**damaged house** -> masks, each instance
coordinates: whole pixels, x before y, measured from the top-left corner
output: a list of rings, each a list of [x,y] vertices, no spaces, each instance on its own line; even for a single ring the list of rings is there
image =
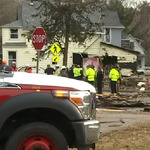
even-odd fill
[[[119,64],[120,67],[124,73],[125,74],[126,74],[125,71],[128,70],[132,71],[136,71],[137,67],[137,60],[139,53],[140,52],[135,51],[125,48],[121,47],[121,41],[122,31],[124,28],[124,27],[120,22],[117,12],[109,11],[103,11],[100,15],[100,21],[99,23],[101,27],[101,30],[103,34],[99,35],[95,35],[92,42],[86,48],[83,52],[84,53],[88,54],[88,57],[96,57],[98,56],[104,67],[106,66],[110,66],[113,64]],[[87,56],[84,55],[80,55],[79,57],[78,55],[78,60],[83,58]],[[77,62],[77,59],[73,59],[76,60],[75,62],[79,64],[79,61]]]
[[[68,59],[67,66],[70,67],[74,63],[82,65],[83,61],[82,60],[83,58],[92,57],[96,56],[102,60],[104,66],[111,64],[115,62],[120,64],[121,67],[127,68],[131,68],[135,71],[137,61],[137,57],[138,53],[129,49],[123,48],[121,46],[121,33],[124,28],[124,26],[120,23],[119,18],[117,12],[108,11],[104,11],[101,13],[97,13],[92,15],[91,17],[94,22],[99,25],[100,28],[97,28],[94,35],[91,39],[86,41],[86,46],[80,46],[76,43],[70,43],[69,46]],[[34,66],[37,64],[32,60],[35,56],[36,52],[32,45],[31,41],[29,41],[21,35],[30,30],[32,23],[35,23],[35,26],[39,26],[38,22],[32,16],[36,9],[39,5],[39,2],[35,2],[31,5],[30,1],[23,1],[19,7],[18,12],[18,19],[14,22],[2,26],[2,45],[3,43],[2,52],[3,52],[2,56],[8,63],[10,65],[12,61],[16,61],[18,67],[23,66],[27,63]],[[52,65],[52,58],[51,56],[46,59],[40,60],[40,67],[46,67],[47,63]],[[62,65],[63,58],[61,54],[59,56],[59,60],[58,65]],[[80,55],[84,53],[84,56]],[[107,57],[104,56],[107,54]]]

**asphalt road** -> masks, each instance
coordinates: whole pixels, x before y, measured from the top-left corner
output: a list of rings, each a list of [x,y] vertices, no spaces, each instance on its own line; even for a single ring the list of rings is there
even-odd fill
[[[101,123],[102,121],[101,126],[101,130],[102,134],[105,133],[109,132],[113,130],[117,130],[124,127],[127,127],[136,123],[150,120],[150,114],[141,114],[125,113],[121,112],[115,113],[117,112],[113,113],[112,111],[108,112],[97,112],[97,118]],[[122,123],[121,124],[120,119],[124,121],[124,123]]]

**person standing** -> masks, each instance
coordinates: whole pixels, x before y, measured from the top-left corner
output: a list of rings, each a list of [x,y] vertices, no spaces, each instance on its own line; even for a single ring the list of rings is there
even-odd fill
[[[111,88],[111,93],[115,95],[117,94],[117,88],[116,90],[117,86],[116,88],[117,82],[120,76],[118,71],[115,66],[113,66],[109,73],[109,76]]]
[[[94,86],[95,78],[95,70],[93,69],[92,68],[89,64],[87,67],[87,69],[85,75],[88,83],[89,83]]]
[[[47,67],[44,72],[45,72],[45,74],[49,75],[53,75],[55,71],[54,68],[52,68],[48,63]]]
[[[13,61],[11,67],[12,71],[15,72],[17,71],[16,62]]]
[[[2,61],[2,65],[0,67],[0,71],[5,71],[3,72],[8,73],[12,71],[11,67],[7,65],[7,61],[3,60]]]
[[[55,69],[54,75],[58,76],[60,73],[60,68],[58,64],[57,66],[56,64]]]
[[[32,70],[29,64],[27,64],[26,63],[24,72],[31,73],[32,73]]]
[[[74,79],[81,80],[82,78],[82,71],[79,65],[76,65],[74,69],[73,68]]]
[[[74,63],[69,69],[68,72],[68,77],[74,79],[74,75],[73,71],[75,67]]]
[[[62,66],[59,76],[64,77],[68,77],[68,75],[67,68],[64,66]]]
[[[99,64],[96,77],[97,85],[97,92],[98,94],[102,94],[103,78],[103,75],[104,77],[102,68]]]

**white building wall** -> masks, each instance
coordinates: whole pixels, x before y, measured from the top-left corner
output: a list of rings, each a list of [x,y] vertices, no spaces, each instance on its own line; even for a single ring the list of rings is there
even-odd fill
[[[26,65],[24,64],[29,64],[33,66],[37,65],[36,64],[36,62],[31,59],[36,57],[36,51],[33,47],[31,41],[27,42],[29,41],[24,37],[23,38],[22,34],[28,32],[26,31],[25,31],[21,28],[19,28],[19,38],[17,39],[10,39],[10,29],[8,28],[3,28],[2,30],[3,44],[7,42],[26,42],[27,46],[28,47],[3,47],[3,59],[7,61],[8,61],[8,52],[11,51],[16,51],[17,53],[17,67]],[[84,46],[78,46],[78,44],[76,43],[71,43],[69,44],[68,61],[68,67],[72,65],[73,60],[72,55],[73,57],[73,53],[81,53],[88,47],[96,40],[100,41],[99,40],[100,35],[96,35],[90,40],[86,40],[86,47]],[[44,59],[41,59],[40,64],[39,62],[40,67],[41,67],[45,68],[47,64],[51,64],[53,67],[52,62],[52,54],[48,57],[48,59],[46,55]],[[59,58],[59,61],[58,63],[61,67],[63,63],[63,56],[62,54],[58,54]],[[93,49],[94,54],[97,50],[95,51],[94,51]],[[99,48],[98,46],[97,48]]]
[[[11,39],[10,36],[10,29],[8,28],[2,28],[2,38],[3,36],[2,41],[3,45],[5,42],[24,42],[27,40],[21,35],[24,33],[22,28],[18,28],[18,39]]]
[[[126,63],[130,62],[134,62],[137,61],[137,57],[136,54],[133,54],[124,50],[121,49],[123,48],[119,48],[111,46],[105,44],[101,44],[100,46],[100,41],[98,41],[94,43],[91,47],[86,50],[87,53],[92,54],[97,54],[99,56],[105,56],[105,55],[107,52],[109,56],[117,56],[118,58],[118,62],[122,63],[125,62],[123,63],[128,62]]]
[[[71,66],[73,62],[73,57],[72,59],[73,53],[79,53],[86,52],[86,49],[90,49],[88,48],[92,47],[92,52],[93,54],[97,54],[98,49],[99,51],[100,45],[96,45],[96,48],[94,43],[99,43],[100,41],[100,35],[95,35],[91,38],[93,39],[87,40],[86,41],[86,46],[80,46],[76,43],[70,43],[69,46],[68,61],[68,66]]]
[[[105,51],[106,52],[111,56],[117,56],[121,58],[126,56],[126,60],[123,61],[128,62],[134,62],[132,61],[136,60],[136,55],[129,53],[120,49],[118,49],[102,45],[100,45],[100,35],[96,35],[90,40],[86,40],[86,46],[78,46],[78,44],[76,43],[71,43],[69,44],[68,61],[68,67],[72,65],[73,57],[72,59],[73,53],[78,53],[87,52],[87,53],[96,55],[101,56],[105,55]],[[11,51],[16,51],[17,53],[17,67],[26,65],[24,64],[29,64],[33,66],[37,65],[36,64],[36,62],[31,59],[36,57],[36,51],[33,47],[31,43],[31,40],[30,42],[22,36],[21,35],[26,31],[23,31],[20,27],[19,32],[19,37],[17,40],[13,40],[13,41],[10,39],[10,31],[8,28],[4,28],[2,29],[3,45],[5,42],[26,42],[27,46],[28,47],[3,47],[3,59],[7,61],[8,61],[8,52]],[[40,67],[46,68],[47,64],[51,64],[53,67],[52,62],[52,53],[49,57],[49,58],[46,59],[47,56],[45,56],[45,59],[42,59],[39,64]],[[63,58],[62,54],[57,54],[60,56],[58,64],[61,66],[62,66]]]
[[[137,55],[121,49],[122,48],[110,47],[112,46],[101,45],[100,56],[106,55],[104,54],[107,53],[110,55],[108,56],[117,56],[118,58],[118,62],[121,63],[132,63],[136,61],[137,61]]]
[[[28,47],[9,47],[3,46],[2,52],[3,54],[3,59],[7,61],[8,63],[8,52],[11,51],[16,51],[17,53],[17,64],[18,68],[20,66],[24,66],[26,64],[30,64],[28,65],[35,66],[36,64],[36,62],[31,60],[33,59],[31,58],[35,58],[36,56],[36,50],[32,47],[31,42],[32,41],[28,42],[28,40],[24,37],[21,35],[26,32],[22,30],[24,29],[19,28],[19,38],[17,39],[10,39],[10,29],[8,28],[3,28],[2,31],[2,42],[3,44],[7,42],[26,42],[27,46]],[[41,67],[46,68],[47,64],[52,64],[52,60],[51,57],[53,56],[51,56],[47,59],[41,60],[39,64],[40,66]]]

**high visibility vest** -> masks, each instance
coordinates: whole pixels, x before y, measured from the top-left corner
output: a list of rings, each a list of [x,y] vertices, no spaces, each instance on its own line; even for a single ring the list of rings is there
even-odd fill
[[[86,70],[86,76],[89,82],[90,81],[95,81],[95,70],[94,70],[91,68],[90,68]]]
[[[17,70],[16,66],[15,68],[13,67],[11,67],[11,68],[13,72],[16,72]]]
[[[79,68],[75,68],[73,69],[74,77],[78,77],[81,76],[80,70],[82,69]]]
[[[25,69],[24,72],[31,73],[32,73],[32,69],[30,67],[29,69]]]
[[[114,68],[110,70],[109,74],[109,78],[113,81],[117,81],[119,78],[119,72],[115,69]]]
[[[54,74],[54,75],[58,76],[60,73],[60,69],[57,69]]]

